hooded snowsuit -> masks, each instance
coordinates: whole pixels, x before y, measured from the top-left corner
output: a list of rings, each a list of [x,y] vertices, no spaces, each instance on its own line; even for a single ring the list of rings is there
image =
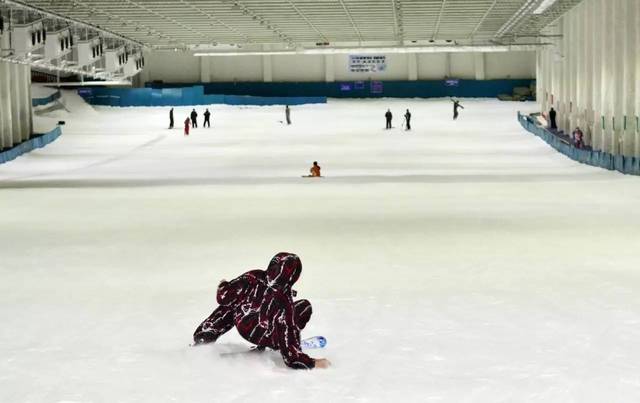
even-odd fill
[[[292,301],[296,293],[291,287],[299,278],[302,268],[300,259],[294,254],[282,252],[273,257],[266,271],[260,270],[252,270],[231,281],[220,283],[217,292],[217,300],[219,305],[208,318],[204,320],[194,333],[194,342],[198,344],[214,342],[222,335],[235,326],[239,334],[248,341],[260,347],[267,347],[280,352],[286,365],[295,369],[310,369],[315,367],[315,360],[302,352],[300,345],[300,332],[306,325],[312,313],[311,303],[306,300]]]

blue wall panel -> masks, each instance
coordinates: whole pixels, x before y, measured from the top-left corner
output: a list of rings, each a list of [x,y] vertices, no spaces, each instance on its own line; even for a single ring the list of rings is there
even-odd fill
[[[49,132],[35,137],[34,137],[15,146],[7,150],[0,152],[0,164],[5,163],[14,159],[37,148],[41,148],[54,141],[62,134],[62,132],[59,126]]]
[[[183,106],[219,104],[242,105],[297,105],[313,103],[326,103],[326,97],[264,97],[210,94],[206,94],[202,85],[174,88],[138,88],[134,89],[124,88],[106,88],[100,87],[79,89],[78,94],[84,98],[89,104],[124,107],[151,106]]]
[[[535,80],[525,79],[519,80],[463,80],[403,81],[342,81],[330,83],[320,82],[226,82],[202,84],[205,94],[246,95],[268,97],[323,97],[346,98],[394,97],[410,98],[415,97],[423,98],[442,97],[496,97],[500,94],[512,94],[515,87],[529,87]],[[185,84],[147,83],[149,88],[166,88],[181,87]]]

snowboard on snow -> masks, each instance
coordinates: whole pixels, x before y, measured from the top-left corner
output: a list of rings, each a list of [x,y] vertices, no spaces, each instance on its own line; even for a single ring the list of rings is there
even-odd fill
[[[326,338],[322,336],[316,336],[304,339],[300,342],[302,350],[321,349],[326,346],[327,342]],[[220,353],[220,357],[240,355],[244,354],[260,352],[264,351],[264,348],[254,347],[250,349],[243,351],[228,352]]]

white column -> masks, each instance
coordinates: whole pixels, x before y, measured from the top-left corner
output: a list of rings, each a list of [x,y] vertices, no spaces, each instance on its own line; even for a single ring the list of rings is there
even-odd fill
[[[23,130],[24,140],[27,140],[32,137],[33,131],[33,114],[31,80],[31,67],[28,65],[22,65],[23,73],[23,78],[22,82],[24,90],[23,94],[25,95],[23,100],[25,120],[23,121],[24,125]]]
[[[564,42],[568,44],[567,51],[569,57],[568,64],[568,90],[569,94],[567,99],[568,103],[568,109],[569,113],[566,133],[571,134],[577,125],[578,110],[577,99],[577,88],[578,76],[577,74],[579,39],[576,33],[577,16],[574,8],[574,12],[568,13],[568,26],[569,40]]]
[[[417,56],[415,53],[408,53],[407,55],[406,53],[407,61],[407,70],[408,80],[411,81],[416,81],[418,77],[418,73]]]
[[[10,101],[12,105],[12,138],[13,146],[22,142],[22,123],[20,113],[22,102],[21,98],[22,94],[19,77],[20,77],[20,66],[16,64],[9,64],[9,79],[11,90],[11,97]]]
[[[624,122],[626,127],[623,127],[623,145],[621,153],[628,156],[633,156],[635,152],[635,138],[636,126],[635,121],[636,75],[636,57],[635,41],[637,28],[636,15],[636,10],[638,7],[636,0],[624,0],[626,7],[625,13],[622,16],[625,21],[625,25],[622,62],[624,70],[623,77],[622,93]]]
[[[13,129],[12,118],[12,113],[11,86],[3,84],[10,82],[10,71],[11,69],[9,64],[4,62],[0,62],[0,83],[3,83],[0,87],[0,149],[5,148],[9,148],[13,146],[13,140],[12,133]]]
[[[602,81],[603,59],[602,46],[603,42],[602,33],[603,29],[602,24],[602,0],[593,0],[590,2],[592,17],[591,22],[592,32],[591,41],[593,48],[592,56],[593,74],[592,78],[593,84],[592,98],[594,130],[593,134],[592,143],[593,148],[597,150],[603,150],[603,145],[602,112]]]
[[[334,55],[332,54],[327,54],[324,56],[325,76],[325,82],[334,82],[335,80],[335,76]]]
[[[486,80],[485,65],[485,53],[481,52],[474,53],[475,80]],[[540,57],[540,53],[538,50],[538,58]]]
[[[449,53],[445,53],[446,57],[445,58],[445,77],[446,77],[450,78],[452,69],[451,68],[451,54]]]
[[[561,66],[561,76],[559,102],[559,106],[560,108],[558,113],[559,121],[559,129],[569,133],[569,111],[570,83],[571,77],[569,73],[570,71],[570,64],[569,64],[571,56],[570,51],[570,34],[568,16],[564,15],[561,20],[561,24],[563,37],[561,44],[562,63]]]
[[[17,85],[17,90],[19,93],[19,103],[17,104],[19,112],[20,126],[20,132],[19,134],[21,142],[28,140],[30,136],[30,123],[31,117],[29,116],[31,109],[28,105],[31,103],[30,90],[27,85],[30,80],[28,76],[27,71],[30,75],[30,67],[24,65],[16,64],[16,73],[14,79]]]
[[[211,57],[200,57],[200,81],[203,83],[209,83],[211,80],[210,65],[211,67]]]
[[[612,67],[609,62],[612,56],[611,47],[611,28],[609,15],[611,15],[610,6],[608,2],[606,4],[601,0],[600,1],[601,4],[600,11],[601,18],[599,22],[603,28],[601,31],[601,56],[602,60],[601,75],[601,94],[600,115],[604,120],[605,129],[602,132],[602,150],[608,152],[611,150],[611,129],[612,125],[610,107],[610,88],[612,85],[610,78],[612,73]]]
[[[263,55],[262,57],[263,77],[263,81],[266,82],[272,82],[273,80],[272,69],[272,56],[270,55]]]
[[[594,28],[593,19],[593,12],[592,1],[586,3],[582,3],[585,15],[582,24],[581,34],[583,37],[584,65],[585,67],[583,79],[584,91],[583,98],[585,114],[585,128],[583,129],[586,144],[591,145],[594,128],[593,111],[593,100],[592,93],[594,89],[593,84],[593,53],[594,45],[592,42],[591,33]]]
[[[613,58],[609,59],[614,71],[613,78],[613,87],[612,98],[613,116],[615,119],[615,125],[613,133],[612,153],[616,154],[622,154],[623,145],[624,121],[624,106],[623,95],[625,83],[624,79],[625,61],[625,35],[626,21],[625,14],[627,9],[625,0],[618,0],[610,3],[613,11],[611,28],[613,31]]]
[[[636,93],[635,102],[635,113],[634,124],[636,129],[635,136],[635,156],[640,158],[640,57],[636,56],[635,65],[635,95]],[[640,28],[636,26],[635,39],[635,51],[636,55],[640,53]],[[640,5],[636,4],[635,17],[635,23],[640,25]],[[635,2],[635,0],[630,1]]]

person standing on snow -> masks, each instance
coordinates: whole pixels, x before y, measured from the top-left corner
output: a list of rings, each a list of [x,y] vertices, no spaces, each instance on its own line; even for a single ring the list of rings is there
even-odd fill
[[[405,114],[404,117],[405,117],[406,129],[407,131],[411,130],[410,119],[411,121],[411,114],[409,110],[407,109]]]
[[[184,135],[187,136],[189,135],[190,126],[191,122],[188,116],[184,122]]]
[[[194,108],[190,114],[191,120],[192,128],[197,128],[197,117],[198,115]]]
[[[314,359],[302,352],[300,344],[300,332],[307,324],[313,312],[309,300],[293,300],[297,293],[291,288],[300,276],[302,268],[300,259],[293,253],[280,252],[272,258],[266,270],[254,270],[247,272],[231,281],[222,281],[217,288],[217,301],[219,305],[208,318],[199,325],[193,335],[195,345],[215,342],[222,335],[235,327],[241,336],[258,347],[258,351],[269,348],[280,352],[286,365],[294,369],[327,368],[331,363],[325,359]]]
[[[392,114],[389,108],[385,114],[386,122],[386,129],[391,129],[392,127]]]
[[[169,129],[173,129],[174,125],[174,110],[172,107],[170,110],[169,116],[170,122]]]
[[[208,108],[207,108],[204,114],[204,119],[203,128],[205,127],[209,127],[210,129],[210,117],[211,113],[209,112]]]
[[[290,109],[288,105],[286,105],[285,110],[285,114],[287,125],[289,125],[291,124],[290,113]]]
[[[453,107],[454,111],[453,118],[455,120],[458,118],[459,114],[458,109],[460,108],[464,109],[464,107],[460,104],[459,100],[454,100],[453,103],[454,104]]]

